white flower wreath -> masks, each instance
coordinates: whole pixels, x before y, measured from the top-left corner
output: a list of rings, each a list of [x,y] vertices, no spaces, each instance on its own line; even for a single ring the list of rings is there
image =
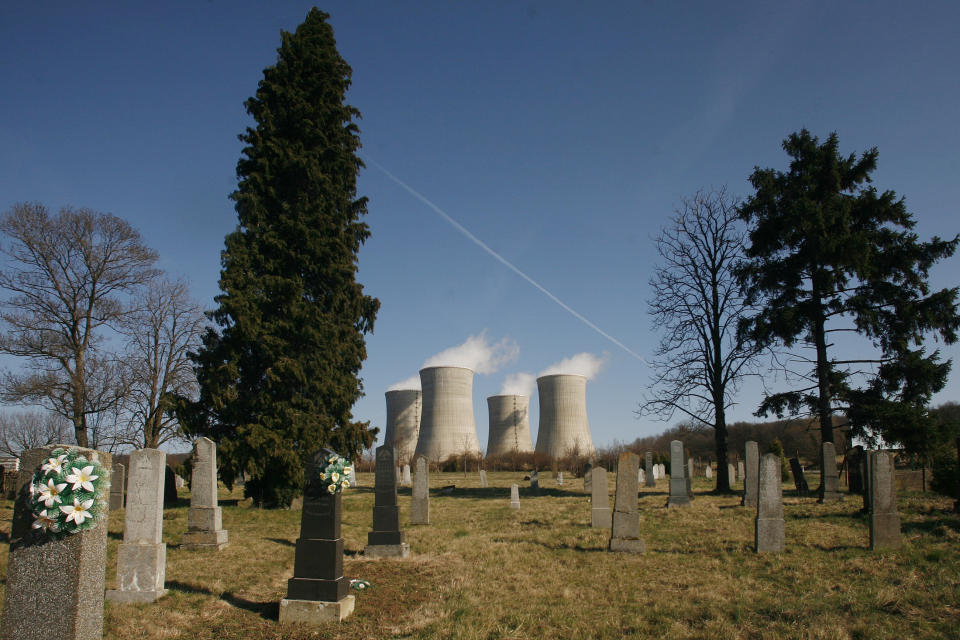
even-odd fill
[[[318,468],[317,476],[328,493],[333,494],[339,493],[343,490],[351,486],[353,479],[353,475],[354,471],[350,461],[342,457],[335,453],[330,453]]]
[[[28,502],[34,517],[33,528],[42,530],[54,538],[96,528],[106,511],[106,504],[110,486],[109,475],[98,461],[87,458],[78,451],[59,448],[52,451],[52,456],[44,461],[34,474],[28,490]]]

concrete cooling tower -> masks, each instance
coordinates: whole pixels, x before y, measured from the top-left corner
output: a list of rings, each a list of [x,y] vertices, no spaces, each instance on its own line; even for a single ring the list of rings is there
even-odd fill
[[[428,367],[420,370],[422,397],[422,410],[419,435],[415,455],[424,455],[431,461],[442,461],[453,455],[461,455],[465,452],[479,455],[480,451],[473,411],[472,396],[473,370],[460,367]]]
[[[393,390],[385,392],[386,400],[386,421],[385,444],[392,445],[396,451],[396,463],[400,465],[411,463],[419,435],[421,412],[421,390]]]
[[[529,426],[529,397],[521,395],[495,395],[487,398],[489,417],[489,437],[486,453],[487,457],[506,455],[519,452],[526,453],[533,451],[532,443]]]
[[[583,376],[559,374],[543,376],[537,379],[540,416],[536,452],[554,458],[564,457],[576,451],[581,455],[591,456],[595,453],[587,417],[585,395],[587,379]]]

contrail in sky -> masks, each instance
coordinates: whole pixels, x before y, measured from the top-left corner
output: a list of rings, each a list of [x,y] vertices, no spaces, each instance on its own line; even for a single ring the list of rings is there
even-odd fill
[[[474,243],[501,263],[521,277],[548,297],[565,310],[624,351],[645,364],[649,364],[645,359],[572,308],[486,244],[430,200],[402,181],[377,162],[367,157],[367,161],[374,165],[396,184],[429,207]]]

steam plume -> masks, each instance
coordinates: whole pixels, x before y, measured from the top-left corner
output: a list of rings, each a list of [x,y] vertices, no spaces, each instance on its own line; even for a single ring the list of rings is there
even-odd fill
[[[549,375],[561,374],[572,375],[581,375],[591,380],[602,368],[606,363],[608,355],[605,353],[599,357],[591,353],[583,352],[562,360],[546,368],[538,374],[538,377]]]
[[[516,395],[531,396],[535,387],[535,376],[529,373],[514,373],[507,375],[501,389],[500,395]]]
[[[516,358],[519,353],[519,347],[512,341],[505,338],[494,344],[489,343],[485,329],[478,334],[468,337],[464,343],[447,349],[427,359],[421,368],[440,366],[464,367],[470,369],[479,374],[488,374],[496,372],[500,367]]]
[[[421,383],[419,374],[415,374],[415,375],[396,383],[387,388],[388,391],[405,390],[421,390]]]

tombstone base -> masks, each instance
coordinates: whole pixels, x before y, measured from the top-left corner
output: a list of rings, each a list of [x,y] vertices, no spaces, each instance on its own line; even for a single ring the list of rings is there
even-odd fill
[[[599,509],[594,508],[592,511],[592,517],[591,528],[603,528],[607,529],[611,528],[611,512],[609,508]]]
[[[609,545],[609,551],[613,552],[634,553],[639,553],[641,554],[645,552],[645,544],[643,540],[626,538],[611,538]]]
[[[228,545],[228,531],[222,529],[214,531],[189,531],[184,534],[180,546],[181,549],[211,549],[220,550]]]
[[[681,507],[688,508],[692,506],[689,496],[672,496],[672,495],[668,498],[667,507],[672,508]]]
[[[518,502],[511,502],[510,504],[510,508],[515,509],[520,509],[520,503]]]
[[[898,549],[902,547],[901,529],[901,521],[898,513],[890,513],[886,514],[871,514],[869,523],[870,537],[870,550],[888,549],[893,550]]]
[[[367,545],[364,550],[364,556],[370,558],[407,558],[410,554],[410,547],[408,543],[403,543],[399,544],[377,545]]]
[[[777,518],[757,518],[755,522],[755,552],[783,552],[785,545],[785,520]]]
[[[166,589],[151,591],[130,591],[114,590],[112,589],[105,592],[105,596],[107,600],[120,603],[151,603],[166,595],[169,591]]]
[[[844,495],[836,491],[824,491],[819,494],[817,502],[819,503],[836,502],[843,501]]]
[[[355,595],[348,595],[336,602],[287,599],[281,601],[279,609],[279,622],[283,624],[298,623],[313,626],[321,626],[330,621],[341,621],[348,617],[354,610],[355,600]]]

